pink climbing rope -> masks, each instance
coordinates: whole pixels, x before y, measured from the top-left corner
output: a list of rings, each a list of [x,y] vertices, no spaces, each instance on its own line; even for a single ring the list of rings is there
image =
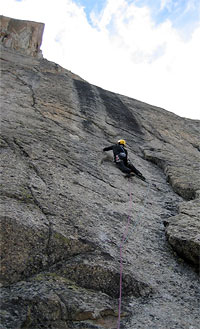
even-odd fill
[[[124,231],[123,236],[121,241],[120,250],[120,282],[119,295],[119,299],[118,316],[118,320],[117,329],[120,329],[121,310],[122,294],[122,285],[123,267],[123,259],[122,255],[123,247],[125,241],[128,233],[129,223],[130,225],[130,219],[132,203],[132,196],[130,186],[130,179],[129,181],[129,194],[130,198],[129,203],[129,213],[127,222],[126,227]]]

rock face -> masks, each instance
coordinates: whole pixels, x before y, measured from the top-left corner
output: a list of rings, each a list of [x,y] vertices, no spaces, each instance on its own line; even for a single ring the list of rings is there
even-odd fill
[[[2,173],[1,200],[1,277],[1,289],[0,328],[5,329],[31,328],[74,329],[72,328],[117,329],[120,270],[120,247],[123,234],[128,232],[122,250],[123,267],[122,300],[120,328],[133,329],[178,329],[199,328],[199,261],[200,231],[199,227],[200,201],[200,160],[200,122],[179,117],[169,112],[124,96],[112,93],[92,85],[74,74],[47,60],[25,55],[27,47],[21,55],[14,46],[6,47],[4,39],[1,48],[2,88],[1,97],[1,134],[0,145]],[[111,152],[103,153],[102,148],[116,142],[120,138],[126,139],[130,159],[148,180],[144,182],[135,177],[129,180],[113,165]]]
[[[0,15],[0,43],[4,45],[4,47],[13,49],[24,54],[39,58],[42,58],[42,54],[40,48],[42,42],[42,38],[44,27],[44,23],[39,23],[14,19]]]

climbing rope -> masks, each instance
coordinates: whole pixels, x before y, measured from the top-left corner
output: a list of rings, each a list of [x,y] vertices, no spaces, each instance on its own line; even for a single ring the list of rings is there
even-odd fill
[[[118,315],[118,320],[117,329],[120,329],[121,310],[122,292],[122,284],[123,266],[123,261],[122,252],[124,243],[128,233],[128,230],[130,222],[130,217],[132,205],[132,195],[130,187],[130,180],[128,180],[129,182],[129,197],[130,195],[129,204],[129,211],[128,218],[125,230],[124,231],[120,246],[120,280],[119,297]]]
[[[127,222],[123,235],[120,246],[120,280],[119,293],[119,297],[118,314],[118,318],[117,329],[120,329],[121,312],[122,294],[122,285],[123,267],[123,258],[122,254],[124,243],[126,242],[128,235],[128,231],[130,223],[132,206],[132,195],[130,185],[131,187],[130,180],[129,178],[129,198],[130,196],[129,203],[129,212]],[[146,194],[143,200],[145,200],[143,206],[143,211],[146,204],[150,189],[151,185],[151,183],[148,183],[148,189]]]
[[[148,198],[149,194],[152,184],[153,183],[149,183],[145,182],[148,184],[148,188],[146,193],[144,197],[143,198],[142,202],[143,204],[143,208],[140,214],[140,218],[141,216],[142,218],[144,211]],[[127,241],[129,236],[131,232],[132,231],[129,231],[124,242],[126,242],[126,239]]]

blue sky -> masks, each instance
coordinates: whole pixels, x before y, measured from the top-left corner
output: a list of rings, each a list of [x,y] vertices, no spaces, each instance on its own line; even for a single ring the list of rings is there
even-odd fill
[[[199,21],[200,17],[200,0],[127,0],[127,4],[134,4],[138,7],[148,6],[150,8],[152,17],[156,24],[160,24],[167,19],[169,19],[174,27],[181,30],[187,34],[192,32],[196,25]],[[75,0],[74,2],[84,7],[85,12],[88,20],[91,23],[90,15],[92,11],[99,13],[106,7],[107,0],[101,0],[97,1],[93,0]]]
[[[106,0],[97,0],[99,1],[91,0],[76,0],[75,3],[84,7],[84,10],[86,14],[88,20],[91,24],[90,15],[92,11],[95,11],[96,13],[100,13],[102,9],[103,9],[106,4]]]
[[[0,14],[19,19],[30,20],[45,23],[42,47],[43,56],[71,71],[91,83],[108,90],[134,98],[162,108],[188,118],[200,119],[200,99],[199,95],[200,75],[200,0],[101,0],[97,1],[89,0],[7,0],[2,2]]]

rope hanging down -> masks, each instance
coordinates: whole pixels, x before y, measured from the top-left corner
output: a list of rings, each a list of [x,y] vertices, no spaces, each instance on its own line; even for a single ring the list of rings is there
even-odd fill
[[[148,183],[148,189],[144,197],[142,202],[143,204],[143,208],[140,214],[140,218],[143,216],[145,207],[147,202],[150,190],[152,183]],[[131,230],[128,231],[130,232],[128,232],[124,242],[125,243],[128,239],[131,233]]]
[[[128,230],[130,222],[130,217],[132,205],[132,196],[130,188],[130,179],[129,182],[129,194],[130,198],[129,203],[129,213],[127,222],[126,227],[124,231],[123,236],[121,241],[120,250],[120,282],[119,297],[119,301],[118,316],[118,320],[117,329],[120,329],[121,310],[122,292],[122,282],[123,266],[122,249],[128,233]]]
[[[121,311],[122,293],[122,284],[123,266],[123,258],[122,256],[123,246],[127,239],[128,235],[128,231],[130,223],[130,218],[132,206],[132,195],[130,187],[131,185],[129,179],[129,197],[130,195],[129,204],[129,211],[128,218],[125,230],[124,231],[120,246],[120,280],[119,297],[119,301],[118,314],[118,318],[117,329],[120,329]],[[146,204],[150,189],[151,185],[152,184],[148,184],[148,189],[146,194],[144,198],[145,201],[143,207],[143,211]]]

